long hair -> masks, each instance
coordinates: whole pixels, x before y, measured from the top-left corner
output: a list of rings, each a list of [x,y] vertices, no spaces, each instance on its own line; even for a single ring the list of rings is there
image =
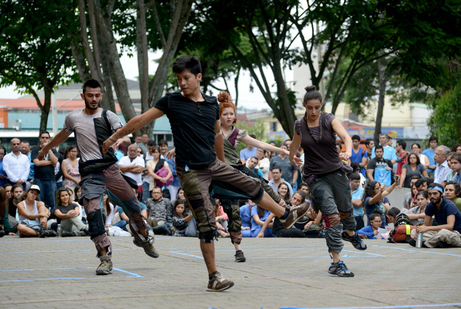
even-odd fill
[[[60,197],[61,193],[65,191],[66,192],[69,194],[69,198],[68,205],[72,204],[73,199],[72,201],[73,194],[71,190],[69,188],[65,187],[62,187],[57,190],[56,199],[56,205],[62,205]]]
[[[0,219],[2,219],[5,214],[8,216],[7,212],[8,202],[7,204],[8,199],[6,197],[6,190],[2,187],[0,187]]]
[[[370,181],[365,185],[363,197],[363,200],[364,202],[367,197],[373,197],[376,195],[375,192],[375,187],[378,182],[376,181]]]
[[[173,215],[178,218],[182,218],[178,215],[180,214],[177,214],[176,210],[178,205],[182,204],[184,206],[184,210],[182,216],[183,218],[184,216],[186,204],[187,202],[185,200],[181,199],[177,199],[174,204],[173,209]]]
[[[416,158],[416,166],[420,165],[421,163],[419,158],[417,154],[413,153],[410,153],[408,157],[408,161],[407,159],[408,165],[410,165],[410,158],[411,156],[415,156]]]
[[[220,107],[219,116],[221,117],[222,114],[224,109],[227,108],[232,108],[234,111],[234,119],[233,123],[236,123],[236,107],[234,103],[232,101],[229,94],[226,92],[220,92],[218,95],[218,101],[220,102],[219,107]]]

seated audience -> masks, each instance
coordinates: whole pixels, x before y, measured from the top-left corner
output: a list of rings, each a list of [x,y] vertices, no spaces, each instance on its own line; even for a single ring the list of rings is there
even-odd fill
[[[372,213],[368,216],[370,225],[364,227],[357,231],[358,235],[362,238],[375,239],[377,239],[378,231],[382,224],[382,214],[380,210],[376,209],[374,209]]]
[[[26,191],[25,198],[22,202],[18,203],[19,223],[17,228],[20,237],[40,237],[40,238],[57,236],[53,230],[47,230],[47,221],[50,215],[49,209],[45,205],[44,203],[38,200],[38,198],[40,191],[40,187],[34,184]]]
[[[251,236],[253,237],[257,237],[262,228],[262,227],[267,219],[271,213],[271,212],[262,208],[257,205],[251,209]],[[273,237],[272,232],[272,222],[270,222],[267,229],[264,232],[264,237]]]
[[[457,247],[461,246],[461,214],[453,202],[443,197],[444,190],[441,184],[437,183],[432,183],[428,188],[428,193],[430,202],[426,207],[424,224],[416,227],[416,233],[423,233],[423,247],[438,248],[443,248],[452,246]],[[432,219],[433,215],[438,224],[437,226],[432,226]],[[415,239],[412,239],[408,242],[413,246],[417,245]],[[413,238],[417,236],[412,233]]]
[[[445,184],[444,196],[455,204],[457,208],[461,211],[461,198],[459,197],[461,193],[461,188],[459,184],[457,182],[453,181],[448,181],[446,185]]]
[[[146,201],[146,205],[148,209],[149,215],[147,222],[152,227],[155,234],[168,234],[168,228],[171,223],[167,222],[167,211],[170,207],[171,203],[169,199],[163,197],[161,187],[153,187],[151,194],[152,198],[150,198]]]
[[[229,237],[230,235],[231,234],[227,233],[228,221],[229,220],[228,215],[224,212],[223,207],[222,207],[218,198],[214,198],[215,206],[216,204],[215,211],[215,215],[216,223],[218,231],[217,231],[220,237]]]
[[[388,188],[384,191],[385,185],[380,183],[376,181],[369,181],[366,185],[364,191],[363,199],[364,203],[365,211],[368,217],[368,221],[370,221],[369,216],[375,208],[381,211],[384,215],[390,209],[390,203],[387,197],[393,190],[397,184],[399,176],[396,176],[396,181]],[[382,218],[382,228],[384,228],[387,224],[385,216],[383,215]]]
[[[185,207],[186,201],[181,199],[177,199],[173,207],[173,213],[172,224],[173,226],[176,230],[175,236],[188,236],[187,230],[189,225],[190,221],[193,217],[192,213],[188,214],[185,213]]]
[[[22,201],[24,199],[24,195],[23,186],[19,184],[16,184],[12,186],[12,196],[8,201],[8,207],[9,219],[10,223],[13,228],[16,228],[18,224],[17,217],[18,219],[18,212],[17,207],[18,203]]]
[[[278,186],[282,183],[286,183],[288,186],[290,193],[289,193],[291,197],[293,194],[293,190],[291,184],[290,184],[282,178],[282,170],[280,167],[276,166],[274,166],[271,171],[271,174],[272,178],[269,182],[268,185],[271,186],[275,193],[276,191],[277,193]]]
[[[103,194],[103,215],[106,229],[111,226],[112,220],[118,210],[110,201],[109,197],[107,194]]]
[[[88,228],[81,220],[79,217],[80,213],[80,208],[78,204],[72,203],[71,199],[72,193],[71,189],[64,187],[62,187],[57,190],[56,205],[53,209],[54,215],[61,220],[62,235],[63,237],[72,236],[83,236],[90,235]]]
[[[4,187],[0,187],[0,237],[2,237],[5,235],[16,235],[15,233],[15,229],[11,226],[8,217],[8,201],[6,191]]]
[[[278,188],[277,192],[281,199],[282,199],[288,204],[291,198],[291,197],[289,194],[289,189],[288,184],[284,183],[280,183],[278,187]]]
[[[354,211],[354,214],[356,222],[356,230],[359,230],[364,227],[364,218],[363,220],[364,212],[364,205],[363,201],[364,189],[360,186],[361,179],[360,174],[356,173],[352,173],[349,177],[352,197],[352,203]]]
[[[429,202],[428,195],[427,191],[421,191],[416,194],[416,202],[417,200],[416,206],[413,207],[409,209],[402,209],[401,213],[405,213],[408,217],[410,220],[411,224],[416,226],[417,225],[422,224],[424,223],[425,215],[425,211],[426,207]]]
[[[256,205],[253,201],[249,200],[248,199],[248,203],[240,207],[240,215],[242,223],[241,230],[242,228],[242,237],[252,237],[251,234],[251,212],[252,208]]]
[[[454,173],[453,180],[461,186],[461,154],[457,153],[455,153],[451,158],[450,163],[451,161],[451,167]]]

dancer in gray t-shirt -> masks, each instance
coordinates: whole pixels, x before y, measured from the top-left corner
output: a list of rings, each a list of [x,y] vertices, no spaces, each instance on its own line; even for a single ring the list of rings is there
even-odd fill
[[[102,153],[102,143],[123,126],[117,115],[109,111],[105,111],[98,106],[103,96],[99,82],[95,80],[89,80],[84,84],[81,96],[85,103],[85,108],[76,110],[66,116],[63,129],[58,133],[54,139],[39,152],[38,157],[41,161],[50,149],[63,143],[73,131],[81,157],[79,168],[81,177],[82,193],[80,200],[83,204],[88,219],[91,238],[95,244],[101,263],[95,272],[99,275],[106,275],[111,273],[112,269],[111,255],[112,251],[111,243],[105,232],[103,219],[99,199],[104,192],[109,193],[124,209],[130,220],[129,224],[134,237],[134,244],[143,248],[147,255],[155,258],[159,256],[153,245],[154,239],[148,235],[147,226],[143,219],[138,201],[129,185],[124,179],[116,163],[117,159],[112,148],[106,153]],[[129,145],[130,141],[127,136],[114,141],[116,145]]]

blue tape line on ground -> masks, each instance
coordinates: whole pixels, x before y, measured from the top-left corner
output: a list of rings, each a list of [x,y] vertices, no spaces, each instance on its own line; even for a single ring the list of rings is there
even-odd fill
[[[377,306],[355,307],[335,307],[319,308],[297,307],[281,307],[278,309],[386,309],[407,308],[418,308],[437,307],[456,306],[460,306],[461,304],[461,303],[449,303],[445,304],[430,304],[414,305],[410,305],[382,306]]]
[[[450,256],[461,257],[461,255],[459,255],[448,253],[438,252],[434,251],[429,248],[425,250],[407,249],[398,247],[386,246],[381,246],[377,245],[377,247],[387,248],[399,250],[414,252],[428,253],[431,254],[445,255]],[[437,250],[439,249],[434,249]]]
[[[203,259],[203,257],[201,256],[193,255],[180,252],[172,251],[168,251],[171,253],[182,255],[188,256],[196,258]]]

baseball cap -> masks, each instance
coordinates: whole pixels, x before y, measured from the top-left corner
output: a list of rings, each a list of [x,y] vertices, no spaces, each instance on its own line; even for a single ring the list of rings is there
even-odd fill
[[[40,192],[40,187],[38,185],[34,184],[30,187],[30,190],[38,190],[36,191]]]

